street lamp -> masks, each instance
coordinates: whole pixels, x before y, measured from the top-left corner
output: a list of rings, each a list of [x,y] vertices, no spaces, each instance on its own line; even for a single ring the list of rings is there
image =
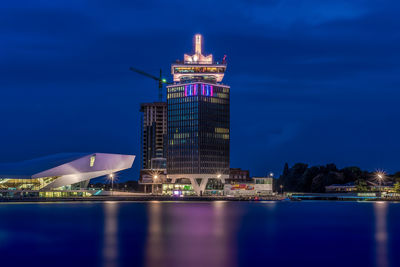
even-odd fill
[[[112,173],[110,174],[109,175],[110,180],[111,178],[112,190],[111,188],[112,194],[113,196],[113,188],[114,174]]]
[[[282,184],[280,185],[281,193],[283,196],[283,185]]]
[[[379,183],[379,191],[382,191],[382,182],[384,181],[385,177],[385,173],[382,171],[377,171],[375,174],[376,177]]]
[[[152,191],[153,195],[154,193],[154,185],[158,179],[158,175],[156,174],[154,175],[153,176]],[[157,190],[157,187],[156,188]]]

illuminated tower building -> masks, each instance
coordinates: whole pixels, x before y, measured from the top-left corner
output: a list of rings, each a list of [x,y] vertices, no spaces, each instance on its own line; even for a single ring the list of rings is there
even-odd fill
[[[204,194],[217,191],[212,189],[220,189],[227,178],[229,178],[230,108],[229,98],[230,90],[229,86],[221,84],[226,68],[225,58],[222,62],[214,62],[212,55],[205,56],[202,52],[203,38],[199,33],[194,36],[194,54],[190,55],[184,54],[184,61],[172,64],[172,72],[174,84],[167,86],[168,138],[167,168],[168,178],[172,179],[172,184],[181,179],[189,179],[197,194]]]

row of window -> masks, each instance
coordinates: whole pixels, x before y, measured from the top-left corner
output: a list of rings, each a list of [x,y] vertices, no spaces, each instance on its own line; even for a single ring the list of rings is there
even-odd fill
[[[198,102],[198,96],[195,96],[191,97],[186,97],[176,98],[168,99],[167,101],[169,107],[171,104],[184,103],[194,102]]]
[[[184,86],[178,86],[176,87],[170,87],[167,89],[168,95],[169,93],[178,92],[183,92],[184,90]]]
[[[192,84],[188,84],[174,87],[168,87],[167,92],[167,93],[182,92],[184,91],[185,87],[186,86],[195,85],[202,89],[203,86],[213,86],[213,89],[217,92],[229,93],[229,87],[221,87],[217,85],[214,85],[202,83],[196,83]]]
[[[198,113],[198,111],[197,107],[195,108],[183,109],[171,110],[168,114],[168,118],[170,118],[172,116],[178,115],[189,114]]]
[[[229,128],[220,128],[216,127],[215,129],[215,133],[229,133]]]
[[[226,137],[225,136],[221,138],[205,139],[207,138],[193,139],[188,139],[184,138],[180,139],[175,139],[169,140],[169,145],[172,146],[189,144],[189,145],[193,144],[197,144],[199,140],[204,143],[207,141],[207,144],[222,145],[226,145],[230,143],[228,141],[230,136]],[[181,147],[178,149],[182,149]]]
[[[198,102],[187,102],[189,103],[184,103],[170,104],[168,107],[168,113],[169,113],[173,110],[182,110],[193,109],[197,109],[198,105]]]
[[[191,97],[180,97],[176,98],[168,99],[168,110],[175,108],[171,106],[171,105],[183,103],[190,103],[207,102],[217,104],[229,104],[229,97],[225,98],[226,97],[219,98],[221,97],[210,97],[200,96],[200,100],[198,96],[195,96]]]
[[[168,128],[168,136],[171,140],[172,138],[172,134],[175,133],[193,132],[198,132],[198,128],[197,125],[189,125],[185,127],[173,128],[172,127]],[[194,120],[193,122],[195,122]]]
[[[176,132],[178,132],[178,128],[181,133],[183,131],[182,128],[187,127],[194,127],[198,126],[198,120],[189,120],[185,121],[170,121],[168,125],[169,125],[168,130],[170,131],[172,129],[176,129]]]
[[[196,113],[192,113],[194,114],[186,115],[172,116],[168,117],[168,121],[170,122],[175,121],[182,121],[186,120],[184,121],[191,120],[197,120],[198,118],[198,114]]]
[[[229,100],[228,99],[214,98],[203,98],[202,96],[202,101],[207,102],[213,103],[216,104],[229,104]]]

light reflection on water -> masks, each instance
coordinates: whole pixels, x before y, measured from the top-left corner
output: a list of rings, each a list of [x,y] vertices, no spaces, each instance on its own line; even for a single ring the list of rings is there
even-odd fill
[[[153,202],[148,205],[148,214],[149,218],[148,225],[148,229],[146,245],[146,256],[145,254],[146,261],[147,266],[155,266],[160,263],[162,263],[163,254],[162,237],[161,209],[161,202]]]
[[[375,244],[376,254],[376,266],[385,267],[389,266],[388,261],[388,239],[387,222],[388,202],[374,202],[375,228],[375,240],[376,246]]]
[[[1,257],[0,266],[12,265],[18,259],[18,266],[58,266],[101,266],[105,267],[128,266],[235,266],[341,266],[379,266],[383,267],[400,266],[400,259],[395,253],[400,247],[400,203],[363,202],[247,202],[154,202],[59,203],[55,204],[44,203],[12,205],[0,204],[0,253]]]
[[[103,263],[104,267],[114,267],[118,266],[118,257],[119,259],[118,246],[119,241],[118,238],[118,214],[119,202],[105,202],[103,208],[104,206],[104,232],[103,251],[102,256],[103,254]]]
[[[225,208],[226,202],[218,201],[210,204],[198,203],[185,204],[177,203],[173,205],[163,205],[160,203],[151,203],[148,207],[149,223],[146,247],[146,257],[145,264],[150,267],[159,266],[236,266],[236,253],[235,234],[234,234],[236,218],[238,214],[238,210],[228,215]]]

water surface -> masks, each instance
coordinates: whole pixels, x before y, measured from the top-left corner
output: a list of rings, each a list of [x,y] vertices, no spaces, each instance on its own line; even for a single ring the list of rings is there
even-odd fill
[[[397,254],[400,248],[400,204],[383,202],[253,202],[221,202],[112,202],[0,204],[0,262],[17,266],[182,266],[385,266],[400,266],[400,258]]]

